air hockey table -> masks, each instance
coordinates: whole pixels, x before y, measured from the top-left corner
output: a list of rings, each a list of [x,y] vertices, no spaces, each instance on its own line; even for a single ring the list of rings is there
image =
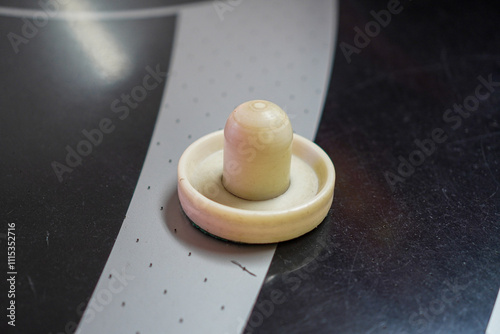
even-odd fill
[[[128,1],[114,2],[55,0],[28,2],[5,0],[0,2],[0,145],[2,284],[2,333],[480,333],[500,334],[500,301],[496,303],[500,285],[500,35],[498,31],[499,9],[495,2],[383,0],[306,0]],[[177,192],[177,163],[184,150],[199,137],[223,128],[226,118],[238,104],[253,99],[267,99],[280,105],[288,114],[295,132],[316,142],[332,158],[337,175],[333,205],[324,221],[314,230],[294,240],[270,245],[243,245],[215,239],[194,228],[181,209]]]

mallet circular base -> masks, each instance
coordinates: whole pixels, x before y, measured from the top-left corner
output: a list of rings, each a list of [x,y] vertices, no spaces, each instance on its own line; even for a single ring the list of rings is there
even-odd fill
[[[301,136],[294,134],[290,175],[290,185],[287,191],[278,197],[261,201],[252,201],[239,198],[227,191],[222,184],[224,135],[222,131],[217,131],[201,138],[189,146],[183,154],[178,165],[178,192],[181,205],[185,213],[198,227],[211,234],[224,239],[242,243],[262,244],[286,241],[300,236],[310,231],[320,224],[327,215],[333,200],[335,177],[334,167],[328,155],[316,144]]]

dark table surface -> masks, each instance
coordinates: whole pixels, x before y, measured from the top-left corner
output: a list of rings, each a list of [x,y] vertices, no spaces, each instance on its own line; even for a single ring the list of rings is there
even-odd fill
[[[484,333],[500,286],[500,36],[497,25],[500,11],[496,2],[403,1],[390,19],[379,11],[394,8],[395,1],[340,1],[338,42],[329,90],[316,141],[334,160],[337,174],[334,203],[326,220],[316,230],[296,240],[279,245],[246,330],[255,333]],[[141,107],[141,113],[131,113],[80,166],[64,174],[65,183],[55,178],[52,161],[65,159],[67,146],[74,146],[82,138],[81,130],[95,125],[109,109],[109,100],[127,90],[143,76],[144,67],[152,63],[168,69],[176,16],[144,20],[106,22],[108,30],[134,61],[128,74],[109,84],[110,76],[90,72],[78,44],[70,37],[60,21],[54,21],[14,47],[8,33],[21,35],[22,19],[0,16],[0,74],[0,169],[2,214],[2,252],[6,251],[7,223],[16,225],[17,305],[18,333],[68,333],[67,323],[77,324],[105,264],[133,194],[149,144],[163,91],[157,88]],[[162,5],[159,1],[102,4],[90,2],[96,9],[109,10]],[[285,297],[269,314],[260,306],[278,289]],[[3,1],[1,5],[34,8],[33,4]],[[382,24],[371,24],[377,15]],[[159,44],[157,31],[163,31]],[[7,328],[3,319],[0,328]]]

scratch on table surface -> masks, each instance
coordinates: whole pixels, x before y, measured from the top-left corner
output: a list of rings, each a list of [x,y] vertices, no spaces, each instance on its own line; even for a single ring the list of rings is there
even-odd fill
[[[350,287],[352,275],[359,251],[363,242],[363,240],[361,240],[358,245],[355,253],[351,267],[349,271],[349,277],[347,287],[349,291]]]
[[[496,195],[497,191],[498,192],[499,187],[498,185],[495,191],[492,195],[489,196],[489,198],[491,198]]]
[[[255,277],[256,277],[256,275],[248,270],[247,268],[243,266],[239,263],[236,261],[232,260],[231,262],[236,265],[238,266],[244,271]]]
[[[30,287],[34,294],[34,295],[36,299],[37,295],[35,287],[33,282],[30,276],[28,275],[27,275],[29,286],[30,284]]]
[[[500,184],[496,178],[495,175],[491,169],[491,168],[486,158],[486,156],[484,150],[483,142],[481,140],[481,145],[480,143],[481,148],[482,156],[485,164],[489,171],[491,175],[493,180],[494,180],[498,187]]]
[[[450,200],[447,194],[447,189],[445,188],[441,188],[441,190],[443,194],[448,201],[450,201]]]
[[[46,238],[47,248],[49,245],[49,238],[50,234],[49,231],[46,231]]]

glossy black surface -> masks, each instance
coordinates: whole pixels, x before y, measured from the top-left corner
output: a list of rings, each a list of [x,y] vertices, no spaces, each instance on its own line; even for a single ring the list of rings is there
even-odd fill
[[[7,37],[0,39],[1,60],[0,103],[1,118],[0,127],[1,143],[0,182],[1,220],[3,224],[15,223],[17,272],[17,327],[8,329],[14,333],[70,333],[74,331],[98,280],[122,223],[143,164],[161,101],[165,79],[160,77],[158,85],[124,117],[124,112],[113,113],[112,103],[124,94],[130,95],[133,88],[142,84],[149,67],[153,71],[167,72],[176,18],[172,16],[158,19],[99,22],[77,22],[51,21],[34,35],[27,44],[20,45],[16,55]],[[103,129],[114,130],[95,137],[92,152],[70,171],[62,173],[60,182],[52,166],[53,161],[66,165],[67,146],[77,151],[79,143],[87,139],[82,131],[96,132],[104,118],[112,122]],[[4,32],[16,32],[23,23],[22,19],[0,17],[0,29]],[[2,310],[6,309],[6,281],[2,278]],[[0,332],[8,330],[3,311]],[[7,252],[5,238],[1,242],[2,255]],[[7,233],[5,224],[0,233]],[[7,256],[2,256],[3,264]]]
[[[478,90],[483,95],[490,93],[467,118],[446,112],[475,94],[481,78],[500,83],[500,36],[497,32],[499,12],[495,1],[481,3],[420,1],[402,2],[403,9],[348,62],[338,43],[354,44],[355,28],[374,20],[369,11],[386,9],[389,1],[360,1],[340,1],[340,26],[334,67],[324,112],[316,140],[334,160],[337,176],[334,204],[325,222],[314,231],[298,239],[279,245],[246,331],[257,333],[484,333],[500,284],[500,149],[499,132],[500,86]],[[51,21],[15,51],[6,36],[10,31],[19,34],[24,21],[18,18],[0,17],[0,107],[0,180],[1,222],[16,224],[17,248],[17,333],[71,333],[78,322],[106,262],[131,199],[147,151],[163,91],[164,80],[123,120],[111,108],[111,103],[142,83],[147,67],[168,70],[176,18],[98,22],[93,26]],[[82,130],[94,130],[105,117],[117,127],[92,148],[93,152],[59,182],[51,164],[66,160],[66,145],[74,149],[84,137]],[[415,140],[429,139],[438,128],[447,139],[430,150],[414,171],[392,186],[385,177],[388,171],[398,176],[399,155],[407,160],[418,155]],[[153,1],[89,2],[78,10],[118,10],[157,7],[168,2]],[[1,5],[39,9],[33,3],[3,0]],[[0,235],[2,253],[7,249],[4,235]],[[88,35],[106,37],[89,43]],[[0,332],[6,332],[6,321],[0,321]],[[108,50],[108,55],[99,61],[102,50]],[[119,66],[109,67],[110,56]]]
[[[316,142],[325,149],[335,163],[337,175],[334,204],[328,217],[318,229],[299,239],[279,245],[267,278],[247,327],[247,332],[260,333],[484,333],[500,284],[500,127],[498,121],[500,105],[500,37],[498,33],[498,7],[495,2],[402,2],[402,10],[358,53],[352,54],[350,64],[338,46],[328,97]],[[339,41],[354,45],[355,26],[362,27],[373,19],[369,11],[386,9],[389,1],[340,1]],[[495,82],[492,93],[483,87],[479,90],[480,96],[489,94],[467,118],[451,113],[445,114],[454,104],[473,103],[480,76]],[[407,172],[404,182],[387,182],[386,172],[398,173],[399,155],[408,160],[411,154],[418,166]],[[428,145],[428,154],[418,163],[416,139],[431,138],[432,131],[438,131],[440,144]]]

